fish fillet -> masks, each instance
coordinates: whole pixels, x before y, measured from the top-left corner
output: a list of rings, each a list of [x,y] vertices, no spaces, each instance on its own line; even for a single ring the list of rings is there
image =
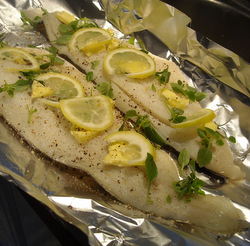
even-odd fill
[[[152,204],[146,203],[148,179],[146,175],[144,167],[126,167],[108,166],[103,164],[102,160],[107,153],[108,144],[104,138],[104,136],[118,130],[123,121],[123,118],[118,110],[114,109],[114,125],[98,136],[94,138],[85,145],[78,144],[70,132],[71,123],[63,116],[60,109],[43,104],[41,101],[32,99],[30,89],[25,91],[15,92],[13,99],[6,93],[0,93],[0,114],[29,144],[48,156],[52,159],[72,167],[83,170],[90,174],[102,187],[115,197],[124,203],[129,204],[138,209],[166,218],[178,221],[187,222],[213,232],[220,233],[233,233],[242,229],[242,221],[244,221],[244,217],[241,211],[234,206],[229,198],[209,194],[202,196],[193,197],[191,201],[187,203],[179,199],[172,186],[172,182],[180,179],[179,172],[175,161],[165,152],[161,150],[157,150],[156,164],[158,169],[158,175],[151,187],[151,196]],[[51,68],[61,73],[70,75],[81,82],[87,95],[98,94],[93,87],[93,84],[86,81],[85,76],[73,66],[65,61],[64,65]],[[6,70],[4,61],[0,61],[0,71],[2,78],[0,82],[1,87],[5,81],[9,83],[14,83],[21,77],[19,73]],[[27,106],[36,108],[37,112],[32,115],[32,119],[30,123],[27,122],[28,113]],[[37,55],[46,54],[46,51],[35,49],[25,49],[27,51]],[[171,203],[166,202],[166,196],[171,196]]]
[[[116,106],[125,113],[129,110],[133,109],[137,111],[137,113],[143,115],[148,114],[154,127],[158,132],[167,142],[171,146],[180,152],[184,148],[186,148],[193,159],[197,161],[197,154],[200,147],[201,139],[197,136],[196,127],[185,129],[175,129],[169,126],[170,113],[157,93],[150,89],[153,82],[156,85],[158,89],[167,88],[171,85],[159,85],[155,78],[150,77],[142,80],[133,79],[121,74],[109,76],[104,71],[102,62],[94,69],[91,68],[92,62],[98,60],[102,61],[108,52],[104,52],[87,57],[80,52],[71,52],[66,45],[57,45],[54,41],[52,44],[58,49],[60,54],[66,56],[76,65],[87,73],[93,71],[95,83],[100,83],[111,80],[116,100]],[[241,170],[234,162],[234,157],[226,140],[224,146],[218,146],[214,144],[212,149],[213,155],[212,161],[206,165],[206,168],[231,179],[236,180],[244,178],[245,174]],[[172,62],[155,56],[151,54],[156,63],[156,71],[161,71],[167,67],[171,73],[171,82],[176,82],[179,80],[186,81],[186,77],[179,68],[179,67]],[[61,35],[58,29],[58,27],[61,22],[56,18],[56,12],[48,14],[43,17],[43,22],[45,26],[48,37],[51,42],[55,40]],[[185,110],[186,113],[195,111],[201,108],[200,104],[191,102]],[[131,46],[130,44],[126,44],[126,46]]]

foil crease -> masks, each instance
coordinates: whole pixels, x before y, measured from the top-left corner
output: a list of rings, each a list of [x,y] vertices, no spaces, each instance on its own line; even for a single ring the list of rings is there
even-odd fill
[[[229,183],[215,189],[207,187],[205,191],[227,196],[244,212],[247,222],[250,223],[250,194],[249,190],[250,176],[249,136],[250,128],[245,116],[249,110],[249,66],[240,57],[199,35],[186,26],[191,20],[179,11],[170,6],[158,1],[118,1],[114,0],[96,1],[55,1],[41,0],[27,1],[23,0],[15,2],[0,0],[0,25],[1,33],[5,32],[5,38],[12,45],[22,46],[33,45],[40,47],[45,47],[49,45],[43,37],[37,33],[19,28],[22,24],[20,17],[20,9],[44,7],[49,11],[65,10],[81,17],[86,16],[90,18],[103,17],[105,11],[107,19],[117,28],[125,34],[134,32],[138,40],[143,40],[145,47],[153,53],[165,57],[180,65],[181,69],[190,77],[189,83],[207,94],[207,99],[203,101],[203,106],[215,110],[218,116],[216,120],[227,133],[233,135],[238,139],[237,144],[231,146],[236,159],[242,165],[242,169],[246,172],[246,179],[237,184]],[[27,144],[23,138],[15,136],[15,131],[11,128],[1,119],[0,124],[0,174],[10,181],[47,206],[60,217],[76,226],[88,235],[90,245],[236,245],[247,245],[250,235],[249,229],[235,234],[228,238],[218,237],[200,228],[194,227],[184,223],[154,217],[132,208],[126,204],[122,204],[100,187],[87,173],[73,169],[59,163],[54,163],[42,156],[37,155],[37,151]],[[165,42],[161,40],[163,35],[158,36],[156,31],[159,24],[160,28],[171,26],[173,40]],[[200,66],[200,59],[205,53],[207,66]],[[229,87],[226,83],[220,83],[223,79],[232,81]],[[107,26],[111,25],[102,18],[99,22]],[[151,22],[156,13],[160,16]],[[239,83],[234,84],[236,76]],[[217,62],[225,67],[217,66]],[[120,37],[127,37],[120,33]]]

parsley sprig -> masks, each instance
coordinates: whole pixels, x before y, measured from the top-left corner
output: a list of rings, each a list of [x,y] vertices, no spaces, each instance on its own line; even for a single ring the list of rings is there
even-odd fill
[[[195,165],[195,161],[190,159],[189,153],[188,153],[186,149],[183,149],[180,153],[178,158],[178,162],[182,169],[188,165],[190,166],[191,172],[185,179],[178,181],[173,182],[173,187],[176,192],[177,192],[179,200],[185,198],[186,203],[187,202],[191,201],[192,196],[195,195],[205,195],[205,192],[201,190],[201,186],[202,188],[204,186],[204,182],[198,178],[196,176]]]
[[[9,96],[13,98],[14,96],[14,92],[17,91],[23,91],[27,89],[31,86],[32,82],[31,80],[20,79],[15,82],[16,83],[11,84],[7,84],[7,83],[5,80],[4,83],[0,88],[0,93],[3,92],[7,92]]]
[[[174,92],[180,93],[181,94],[185,96],[190,100],[194,102],[195,101],[199,101],[203,100],[206,96],[206,94],[202,92],[199,92],[194,88],[186,84],[186,85],[180,80],[179,79],[177,83],[172,83],[170,84]]]
[[[213,130],[207,127],[203,128],[205,129],[198,128],[197,131],[198,136],[201,138],[201,146],[203,146],[199,149],[197,157],[198,165],[201,167],[203,167],[209,163],[212,159],[212,150],[211,152],[212,143],[214,142],[219,146],[225,145],[222,139],[228,139],[230,142],[235,143],[236,143],[236,139],[232,136],[228,137],[227,136],[223,136],[220,132],[216,131]]]
[[[99,84],[97,84],[96,89],[104,95],[107,96],[112,99],[114,98],[113,89],[111,83],[111,82],[103,82]]]
[[[169,81],[171,73],[168,71],[168,66],[167,68],[160,72],[156,72],[155,74],[155,78],[161,83],[159,84],[167,84]]]
[[[83,18],[74,20],[68,24],[61,23],[59,26],[59,30],[62,35],[56,40],[54,41],[58,44],[64,45],[65,44],[69,43],[69,41],[72,35],[78,30],[82,28],[97,27],[99,27],[97,23],[92,20],[89,19],[85,17]]]
[[[41,21],[41,17],[39,16],[35,16],[34,19],[31,19],[27,17],[23,11],[20,11],[21,17],[22,23],[23,21],[22,27],[30,27],[35,28],[40,21]],[[41,9],[43,12],[42,16],[46,15],[49,12],[46,9],[42,8]]]
[[[37,113],[37,109],[35,108],[33,108],[33,105],[30,109],[28,105],[27,105],[26,107],[28,111],[28,116],[27,123],[30,123],[31,121],[32,116],[36,111]]]
[[[47,56],[49,58],[49,62],[43,63],[45,64],[40,65],[40,69],[46,69],[50,67],[50,66],[55,64],[58,65],[64,64],[64,61],[60,58],[57,56],[58,49],[57,48],[52,46],[47,49],[50,53],[48,55],[44,55]]]

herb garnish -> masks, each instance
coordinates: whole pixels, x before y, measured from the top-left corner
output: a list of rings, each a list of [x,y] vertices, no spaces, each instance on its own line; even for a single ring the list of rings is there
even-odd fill
[[[153,203],[150,197],[150,190],[152,182],[155,180],[158,174],[157,166],[156,165],[154,159],[153,161],[153,156],[149,153],[147,153],[147,158],[145,162],[145,168],[148,179],[148,185],[147,194],[147,198],[146,202],[149,203]]]
[[[181,82],[183,81],[178,80],[178,83],[171,83],[171,88],[172,86],[173,91],[181,94],[185,96],[190,100],[194,102],[196,99],[196,101],[200,101],[206,97],[206,94],[201,92],[199,92],[194,88],[188,85],[185,85]]]
[[[75,20],[68,24],[69,25],[61,23],[59,26],[59,30],[62,35],[56,40],[54,41],[58,44],[64,45],[65,44],[69,43],[69,41],[72,35],[78,30],[82,28],[97,27],[99,27],[98,24],[91,20],[85,17],[84,18],[78,19]]]
[[[4,82],[6,83],[4,84],[0,87],[0,93],[3,92],[7,92],[9,96],[13,98],[14,96],[14,91],[23,91],[27,89],[31,86],[32,82],[33,81],[28,80],[20,79],[15,82],[16,83],[11,84],[7,84],[5,80]]]
[[[131,37],[127,42],[133,45],[135,45],[135,37]]]
[[[28,105],[27,104],[26,108],[28,109],[28,118],[27,123],[30,123],[31,122],[31,118],[33,114],[33,113],[37,112],[37,111],[36,107],[34,110],[33,105],[30,109]]]
[[[236,140],[233,136],[227,137],[222,135],[220,132],[216,131],[213,130],[207,127],[203,128],[205,129],[198,128],[197,131],[198,135],[201,139],[201,145],[204,146],[200,148],[198,152],[197,158],[198,164],[201,167],[203,167],[211,161],[212,157],[212,153],[211,149],[213,140],[215,140],[215,143],[219,146],[225,145],[222,139],[227,139],[231,142],[235,144]]]
[[[171,114],[171,118],[168,120],[171,121],[176,124],[179,123],[183,122],[186,118],[186,116],[183,116],[184,112],[183,110],[175,107],[171,108],[169,106],[166,100],[164,100],[165,105],[170,112]]]
[[[102,95],[108,96],[108,97],[112,99],[114,98],[113,89],[111,85],[111,82],[107,83],[108,82],[103,82],[99,84],[96,87],[97,90],[102,93]]]
[[[57,55],[58,49],[54,47],[51,47],[47,49],[50,53],[49,55],[44,55],[48,57],[50,61],[41,65],[40,64],[40,69],[46,69],[52,65],[55,64],[64,64],[64,60],[60,59],[62,58],[57,57]]]
[[[181,164],[178,157],[178,161],[182,168],[186,163],[188,159],[188,164],[191,170],[191,172],[189,176],[188,176],[184,179],[179,181],[173,182],[173,186],[174,190],[178,193],[178,198],[181,199],[186,198],[185,201],[187,202],[191,201],[191,197],[194,195],[205,195],[205,192],[201,190],[201,187],[204,186],[204,182],[198,178],[196,177],[195,170],[195,164],[194,160],[190,160],[190,159],[186,154],[184,150],[183,158],[180,158]]]
[[[155,78],[161,83],[159,84],[167,84],[169,81],[171,73],[168,71],[168,66],[167,68],[160,72],[156,72],[155,74]]]
[[[86,75],[86,80],[88,81],[92,81],[93,79],[94,73],[91,71],[92,72],[88,72]]]
[[[141,129],[143,129],[145,136],[151,141],[158,145],[162,146],[162,147],[167,145],[166,141],[160,136],[152,126],[150,120],[148,119],[148,115],[146,115],[142,116],[137,114],[135,110],[130,110],[126,112],[123,123],[119,129],[119,131],[123,131],[125,123],[128,119],[130,119],[134,117],[138,117],[137,118],[135,122],[135,126],[137,127],[137,132],[140,132]]]
[[[91,69],[95,69],[100,63],[100,60],[96,60],[92,62],[91,63]]]
[[[180,153],[178,157],[178,162],[181,167],[182,172],[183,171],[184,167],[188,165],[190,161],[190,156],[187,150],[186,149],[185,147]]]
[[[35,28],[37,24],[41,21],[41,17],[39,16],[35,16],[34,19],[31,19],[27,17],[23,11],[20,11],[21,17],[22,23],[23,21],[22,27],[25,27],[30,26],[34,28]],[[46,9],[42,8],[41,9],[43,12],[42,16],[43,14],[43,16],[47,14],[49,12]]]

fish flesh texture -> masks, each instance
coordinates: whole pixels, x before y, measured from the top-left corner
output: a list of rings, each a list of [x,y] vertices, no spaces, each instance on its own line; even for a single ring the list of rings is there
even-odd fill
[[[118,109],[114,108],[114,122],[112,126],[100,134],[84,145],[78,143],[70,132],[71,124],[63,115],[60,108],[49,106],[38,100],[32,99],[31,94],[31,89],[21,91],[17,91],[12,98],[5,92],[0,93],[0,116],[15,129],[17,133],[25,139],[29,144],[43,153],[53,160],[78,169],[85,171],[89,174],[108,192],[122,202],[145,212],[151,213],[165,218],[188,223],[198,226],[215,233],[234,233],[241,230],[243,226],[242,222],[245,220],[243,213],[233,205],[233,203],[226,197],[209,194],[205,196],[194,196],[191,201],[187,203],[179,199],[177,194],[173,188],[172,183],[180,179],[179,169],[175,161],[165,151],[158,149],[156,151],[156,163],[158,170],[158,175],[152,184],[151,189],[151,197],[152,203],[146,203],[148,180],[144,167],[121,167],[109,165],[105,165],[102,161],[108,152],[108,143],[104,137],[109,134],[118,130],[123,121],[123,117]],[[81,82],[87,96],[100,94],[95,89],[94,84],[87,82],[84,74],[79,71],[76,67],[65,61],[63,65],[55,65],[50,68],[62,74],[67,74]],[[23,76],[18,72],[6,70],[5,61],[1,59],[0,64],[0,71],[2,78],[0,82],[0,87],[6,83],[10,84],[15,82]],[[47,58],[42,54],[48,54],[46,50],[26,48],[25,50],[35,56]],[[28,113],[27,106],[35,108],[37,112],[33,114],[30,123],[27,122]],[[166,202],[166,196],[171,196],[171,203]]]
[[[156,85],[158,91],[164,88],[169,89],[170,85],[160,85],[155,78],[151,77],[143,79],[134,79],[122,74],[107,75],[104,70],[102,61],[93,69],[91,63],[98,60],[103,61],[108,51],[91,55],[90,58],[82,53],[83,52],[70,50],[67,45],[58,45],[54,41],[58,39],[61,34],[58,28],[61,22],[56,17],[57,12],[46,14],[42,18],[48,38],[59,51],[59,54],[66,56],[71,61],[86,73],[93,72],[95,83],[99,84],[105,81],[111,81],[116,101],[116,107],[125,113],[129,110],[133,109],[140,115],[148,114],[153,126],[165,141],[176,150],[180,152],[183,148],[187,149],[192,159],[197,160],[197,154],[200,148],[201,139],[197,134],[197,127],[183,128],[176,129],[170,126],[169,120],[171,117],[170,113],[158,93],[154,92],[151,88],[152,84]],[[224,141],[224,146],[218,146],[215,143],[212,148],[213,158],[206,166],[206,168],[232,180],[238,180],[243,179],[245,175],[240,168],[234,161],[234,157],[227,141]],[[186,82],[187,78],[182,72],[178,66],[172,62],[149,53],[156,63],[156,71],[163,71],[166,67],[171,73],[170,80],[175,83],[179,80]],[[196,102],[190,102],[185,111],[185,113],[193,112],[201,108],[200,104]],[[117,39],[117,42],[120,42],[122,46],[133,47],[132,45]]]

